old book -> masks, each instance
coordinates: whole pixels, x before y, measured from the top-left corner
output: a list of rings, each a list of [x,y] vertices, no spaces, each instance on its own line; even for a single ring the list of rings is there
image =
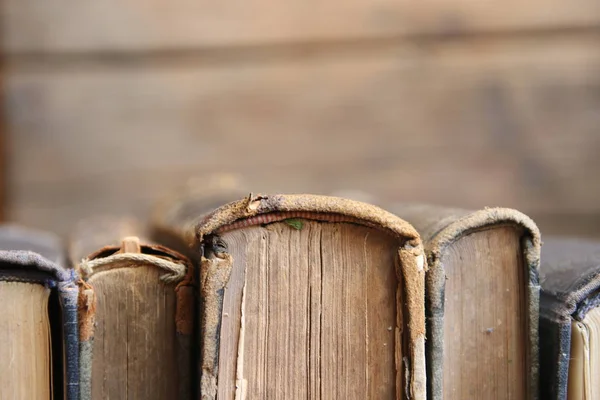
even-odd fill
[[[538,271],[540,255],[540,234],[533,221],[518,211],[502,208],[488,208],[477,211],[472,211],[417,205],[396,205],[387,208],[412,224],[422,237],[429,264],[426,283],[427,299],[427,358],[428,388],[433,399],[536,399],[538,391],[538,315],[539,294]]]
[[[81,400],[115,398],[153,399],[192,398],[194,394],[194,385],[190,378],[196,374],[194,364],[194,341],[195,289],[194,269],[186,257],[168,248],[147,242],[137,236],[126,236],[141,232],[136,227],[122,221],[106,217],[83,221],[72,240],[71,253],[77,262],[77,268],[81,276],[78,307],[79,315]],[[98,249],[89,255],[83,256],[92,248]]]
[[[544,239],[540,276],[542,289],[540,301],[540,359],[541,385],[540,399],[600,399],[600,383],[598,379],[600,368],[600,294],[600,242],[587,239],[552,237]]]
[[[201,331],[203,336],[201,351],[201,398],[206,400],[278,398],[426,399],[424,345],[425,334],[424,295],[425,259],[419,235],[407,222],[376,207],[360,202],[334,197],[303,195],[251,196],[223,205],[207,215],[200,215],[190,206],[191,214],[172,212],[165,206],[155,220],[162,230],[176,234],[192,248],[200,252]],[[188,200],[173,203],[171,210],[181,210]]]
[[[59,239],[52,234],[7,225],[0,227],[0,344],[0,399],[61,399],[78,400],[78,366],[77,305],[78,289],[75,283],[76,277],[73,270],[65,268],[64,249]]]

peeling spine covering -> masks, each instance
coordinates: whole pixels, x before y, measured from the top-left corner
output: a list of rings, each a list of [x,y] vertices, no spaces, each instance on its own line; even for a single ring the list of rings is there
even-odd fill
[[[505,208],[487,208],[485,209],[468,213],[461,209],[462,216],[449,216],[438,223],[432,230],[430,237],[425,239],[429,270],[427,277],[427,292],[428,320],[430,332],[430,337],[428,342],[429,374],[429,388],[433,399],[442,399],[443,347],[443,333],[445,272],[441,263],[441,258],[446,248],[465,235],[480,229],[501,224],[509,224],[521,227],[524,231],[521,242],[527,270],[528,285],[527,298],[528,312],[529,352],[528,356],[529,380],[529,399],[537,399],[539,374],[538,350],[539,300],[540,287],[539,282],[539,271],[541,240],[540,233],[535,223],[527,216],[516,210]]]
[[[77,312],[79,320],[79,371],[80,379],[79,400],[90,400],[92,396],[92,369],[94,332],[96,308],[96,296],[93,286],[86,281],[96,273],[113,269],[135,267],[149,265],[167,271],[160,279],[166,284],[175,284],[176,300],[175,325],[179,340],[183,343],[190,340],[193,332],[193,320],[195,312],[194,289],[196,285],[193,266],[186,257],[168,248],[158,245],[143,245],[139,248],[143,253],[119,253],[121,246],[107,246],[93,253],[81,262],[77,268],[83,279],[78,280],[79,296],[77,300]],[[187,383],[184,372],[181,376],[180,392],[185,393]],[[184,361],[182,366],[185,370],[189,364],[189,351],[181,356]]]
[[[385,230],[402,241],[407,241],[411,245],[416,247],[422,244],[418,233],[410,224],[394,215],[375,206],[357,201],[327,196],[307,195],[289,195],[255,196],[251,194],[245,199],[229,203],[208,214],[195,228],[195,241],[189,245],[200,244],[206,235],[217,232],[221,228],[240,220],[253,217],[260,214],[280,212],[297,212],[304,211],[328,214],[338,214],[364,221],[365,224],[370,226],[375,225]]]
[[[171,283],[181,281],[186,274],[187,268],[186,263],[181,261],[172,261],[157,257],[153,255],[145,254],[120,253],[92,260],[83,260],[79,266],[83,277],[86,279],[93,274],[95,270],[99,269],[106,270],[131,267],[136,266],[146,266],[151,265],[162,269],[167,272],[161,276],[161,280],[166,283]]]
[[[247,198],[224,205],[206,216],[195,228],[193,240],[188,233],[189,245],[195,248],[202,248],[205,238],[234,223],[263,214],[276,213],[303,212],[340,215],[354,219],[359,223],[382,230],[397,238],[400,244],[398,252],[399,260],[397,272],[404,282],[404,298],[408,312],[407,319],[407,333],[403,336],[408,339],[408,360],[396,359],[397,377],[396,391],[401,399],[405,389],[399,386],[399,382],[405,381],[407,393],[411,399],[426,400],[425,349],[425,277],[427,265],[423,247],[418,233],[410,224],[390,213],[372,205],[352,200],[326,196],[304,195],[289,195],[255,196],[250,194]],[[201,279],[201,289],[204,300],[203,321],[204,338],[202,352],[203,358],[201,384],[202,400],[216,400],[217,386],[219,335],[223,290],[229,278],[233,261],[228,254],[221,253],[223,258],[202,258]],[[401,334],[403,327],[398,325],[397,334]],[[399,317],[398,324],[403,322]]]
[[[216,257],[212,258],[203,258],[200,273],[200,288],[203,301],[202,306],[201,329],[202,327],[203,337],[201,353],[202,359],[201,370],[201,397],[203,400],[216,399],[217,393],[217,382],[220,324],[223,302],[223,292],[226,285],[229,280],[233,264],[233,260],[230,255],[221,253],[221,258]]]

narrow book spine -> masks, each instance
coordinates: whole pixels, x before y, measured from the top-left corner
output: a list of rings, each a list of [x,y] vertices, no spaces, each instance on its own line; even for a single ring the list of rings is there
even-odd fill
[[[540,330],[540,399],[555,400],[562,400],[567,398],[567,391],[568,373],[570,354],[571,332],[571,322],[558,321],[554,318],[550,318],[542,313],[540,316],[539,326]]]
[[[65,387],[67,400],[79,400],[79,340],[77,307],[79,291],[77,285],[72,281],[63,283],[59,283],[59,292],[61,305],[63,312],[63,331],[65,346]]]

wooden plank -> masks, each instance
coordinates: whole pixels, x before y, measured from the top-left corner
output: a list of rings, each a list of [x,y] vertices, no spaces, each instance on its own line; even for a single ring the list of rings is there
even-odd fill
[[[291,43],[309,43],[325,41],[344,41],[413,35],[459,35],[471,33],[585,29],[600,27],[600,3],[595,0],[580,0],[568,2],[562,0],[510,1],[432,0],[418,2],[407,0],[353,0],[326,2],[316,0],[294,1],[263,0],[218,2],[202,0],[176,0],[167,3],[161,0],[117,0],[68,2],[63,0],[4,0],[0,7],[4,28],[1,45],[10,52],[118,52],[221,47]]]
[[[581,213],[559,214],[538,214],[534,213],[529,216],[534,219],[540,230],[545,235],[564,236],[587,237],[600,238],[600,214]]]
[[[9,218],[29,224],[62,230],[89,213],[115,211],[144,215],[158,196],[171,191],[190,176],[208,172],[244,173],[251,190],[305,191],[326,193],[332,190],[361,189],[386,199],[424,201],[468,207],[507,206],[546,213],[599,212],[600,181],[597,177],[600,147],[600,40],[596,36],[574,40],[450,43],[429,48],[395,47],[381,52],[340,56],[324,55],[266,63],[161,65],[140,67],[95,65],[82,70],[77,67],[10,69],[7,82],[9,129],[11,137]]]
[[[0,222],[3,222],[5,218],[5,200],[7,195],[6,191],[7,189],[6,185],[7,165],[6,142],[7,138],[6,125],[6,112],[4,104],[6,75],[5,68],[5,56],[0,49],[0,101],[3,101],[0,105]]]

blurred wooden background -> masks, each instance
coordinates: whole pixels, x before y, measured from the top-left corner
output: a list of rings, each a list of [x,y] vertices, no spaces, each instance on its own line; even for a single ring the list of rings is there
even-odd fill
[[[501,206],[516,207],[536,218],[543,231],[600,235],[600,35],[600,2],[593,0],[560,1],[384,0],[351,0],[343,2],[257,0],[220,2],[202,0],[140,1],[1,0],[3,69],[1,74],[6,132],[6,183],[4,215],[9,220],[66,233],[75,221],[91,214],[113,212],[146,215],[155,201],[193,176],[212,172],[241,173],[255,191],[318,192],[345,189],[363,189],[384,200],[419,201],[465,207]]]

